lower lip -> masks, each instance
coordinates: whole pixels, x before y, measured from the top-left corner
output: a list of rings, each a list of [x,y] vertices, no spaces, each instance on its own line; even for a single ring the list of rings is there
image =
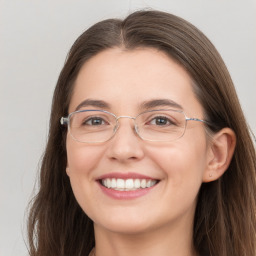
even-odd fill
[[[135,199],[143,196],[147,194],[153,189],[154,189],[157,184],[151,187],[129,191],[122,191],[116,190],[109,188],[104,187],[104,186],[99,183],[99,185],[104,194],[105,194],[110,197],[116,199],[120,200],[124,200]]]

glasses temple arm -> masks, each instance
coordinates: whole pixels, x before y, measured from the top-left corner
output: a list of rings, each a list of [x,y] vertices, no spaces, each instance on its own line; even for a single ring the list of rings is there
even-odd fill
[[[206,124],[211,125],[211,123],[205,120],[200,119],[196,118],[190,118],[186,117],[186,121],[197,121],[202,122]]]

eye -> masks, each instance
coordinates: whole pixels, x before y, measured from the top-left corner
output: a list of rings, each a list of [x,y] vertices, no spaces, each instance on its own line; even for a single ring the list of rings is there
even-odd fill
[[[166,117],[164,116],[157,116],[159,117],[154,117],[150,122],[150,124],[162,126],[171,124],[170,120]]]
[[[103,118],[99,117],[91,117],[83,121],[83,125],[93,126],[97,126],[106,125],[108,124]]]
[[[150,125],[161,126],[165,126],[176,125],[175,121],[171,118],[166,116],[156,116],[152,118],[145,124]]]

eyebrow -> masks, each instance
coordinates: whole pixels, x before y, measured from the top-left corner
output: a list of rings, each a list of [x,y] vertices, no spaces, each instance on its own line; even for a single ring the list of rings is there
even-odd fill
[[[89,106],[101,108],[106,109],[110,109],[110,105],[106,102],[101,100],[87,99],[83,101],[76,107],[75,111],[76,111],[84,107],[88,107]]]
[[[165,106],[176,108],[182,110],[183,110],[183,107],[181,105],[174,101],[169,99],[155,99],[147,101],[146,101],[141,104],[141,108],[144,109],[148,109],[162,106],[166,107]]]

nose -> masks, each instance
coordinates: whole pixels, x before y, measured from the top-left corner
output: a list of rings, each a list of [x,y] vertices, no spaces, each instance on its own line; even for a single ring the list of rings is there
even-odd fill
[[[136,132],[134,126],[134,118],[126,116],[121,116],[119,117],[118,118],[118,127],[115,136],[109,141],[109,145],[107,154],[109,159],[116,160],[122,162],[124,162],[134,160],[139,160],[143,158],[144,157],[143,142],[139,137]]]

